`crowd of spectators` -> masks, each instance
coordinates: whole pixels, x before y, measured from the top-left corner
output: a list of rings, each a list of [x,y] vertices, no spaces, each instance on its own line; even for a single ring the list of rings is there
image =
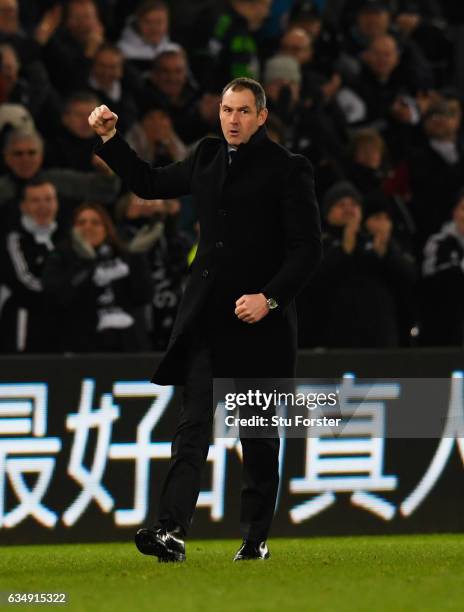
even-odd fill
[[[144,351],[165,349],[199,234],[191,199],[147,201],[130,193],[94,151],[98,140],[87,121],[95,105],[106,104],[119,116],[118,128],[141,157],[157,167],[185,159],[202,137],[221,134],[217,113],[224,84],[238,76],[257,78],[264,84],[270,113],[266,128],[272,139],[313,162],[323,227],[324,259],[315,276],[297,299],[300,347],[353,348],[464,345],[464,149],[458,25],[464,19],[455,2],[428,0],[143,0],[139,3],[116,0],[0,0],[0,351],[4,353]]]

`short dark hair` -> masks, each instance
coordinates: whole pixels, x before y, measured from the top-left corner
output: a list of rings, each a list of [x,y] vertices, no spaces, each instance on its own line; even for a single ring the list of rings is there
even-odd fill
[[[66,98],[63,110],[64,114],[65,113],[69,112],[71,106],[75,103],[86,103],[90,102],[95,103],[95,107],[100,104],[100,100],[98,96],[90,91],[78,91],[73,93]]]
[[[184,60],[186,65],[188,66],[188,57],[186,52],[184,48],[179,45],[173,43],[164,50],[157,54],[153,60],[152,67],[152,71],[158,70],[160,64],[165,58],[172,57],[181,56]]]
[[[253,93],[258,113],[266,108],[266,94],[261,84],[257,81],[253,79],[245,77],[239,77],[228,83],[224,88],[221,95],[221,100],[227,91],[231,90],[234,91],[239,91],[248,90]]]
[[[51,180],[47,179],[44,175],[39,173],[30,179],[25,182],[22,186],[20,192],[20,202],[24,201],[26,197],[26,191],[30,188],[40,187],[41,186],[50,184],[56,189]]]
[[[94,58],[99,54],[103,52],[111,52],[116,55],[123,57],[123,54],[120,48],[119,48],[113,44],[108,42],[103,42],[98,48],[94,55]]]
[[[67,19],[68,19],[71,12],[72,7],[86,4],[90,4],[94,6],[99,17],[100,17],[99,8],[95,0],[68,0],[64,5],[63,23],[66,23]]]
[[[164,11],[169,13],[169,9],[167,3],[163,0],[145,0],[137,6],[135,13],[136,19],[142,18],[150,12],[155,11]]]

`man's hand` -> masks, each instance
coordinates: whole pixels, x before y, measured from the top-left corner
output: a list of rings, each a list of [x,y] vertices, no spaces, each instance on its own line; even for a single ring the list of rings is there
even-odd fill
[[[342,246],[343,250],[348,254],[351,254],[354,250],[356,246],[357,241],[357,237],[362,219],[362,215],[360,207],[355,207],[352,216],[348,222],[345,226],[343,235]]]
[[[393,228],[392,221],[386,215],[378,216],[378,218],[374,215],[367,220],[366,224],[366,228],[373,237],[373,249],[380,257],[384,257],[388,249]]]
[[[35,31],[34,36],[39,45],[45,46],[61,24],[63,9],[62,5],[57,4],[45,12]]]
[[[88,119],[89,124],[102,139],[105,142],[111,138],[116,134],[116,124],[118,120],[118,116],[109,109],[106,105],[102,105],[95,108],[90,115]]]
[[[244,295],[236,301],[236,306],[235,313],[240,320],[249,323],[257,323],[269,313],[269,307],[266,298],[261,292],[260,294]]]

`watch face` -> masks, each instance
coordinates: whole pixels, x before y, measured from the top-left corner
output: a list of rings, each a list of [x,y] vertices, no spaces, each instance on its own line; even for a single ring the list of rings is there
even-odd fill
[[[278,305],[275,299],[274,298],[270,298],[267,300],[268,304],[270,310],[277,308]]]

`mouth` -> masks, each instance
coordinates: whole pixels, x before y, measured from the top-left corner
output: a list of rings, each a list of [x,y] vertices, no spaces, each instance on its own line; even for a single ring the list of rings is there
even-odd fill
[[[239,130],[237,129],[230,129],[229,131],[229,135],[232,137],[236,137],[239,136]]]

